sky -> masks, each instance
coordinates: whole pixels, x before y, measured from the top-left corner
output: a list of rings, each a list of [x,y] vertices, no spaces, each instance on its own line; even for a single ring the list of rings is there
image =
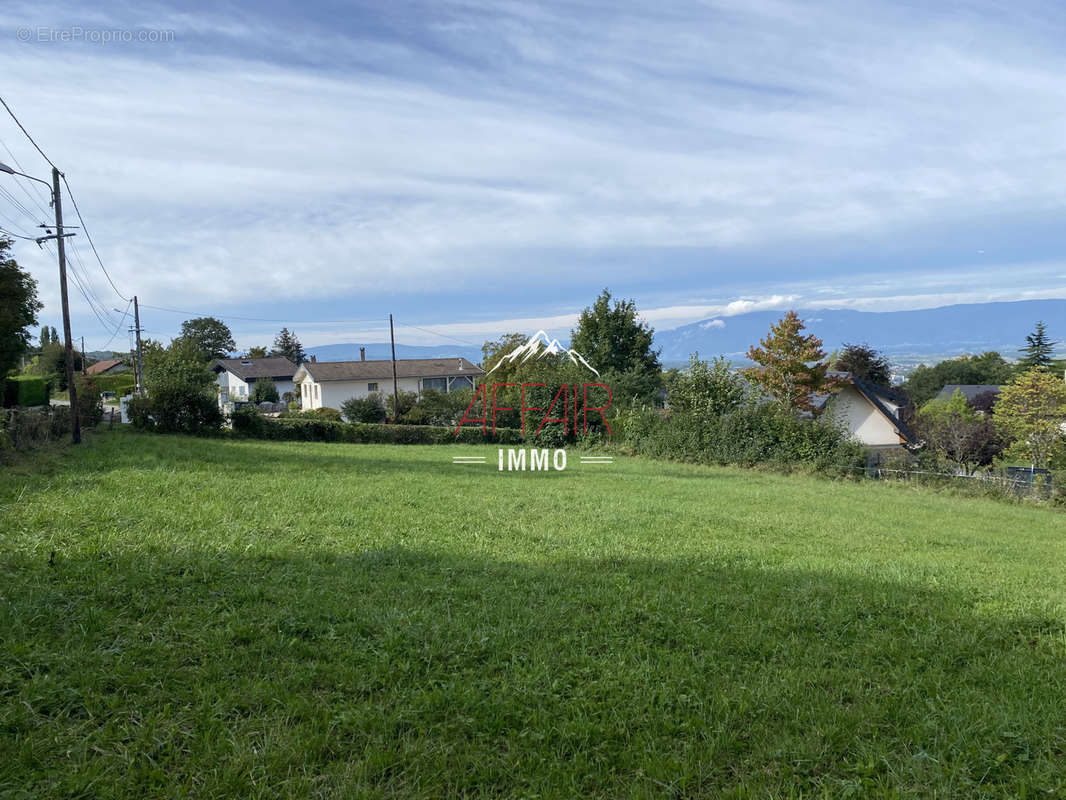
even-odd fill
[[[47,156],[65,173],[113,289],[81,230],[73,238],[71,304],[75,337],[85,335],[87,349],[128,349],[128,297],[138,294],[146,336],[167,341],[188,317],[211,314],[228,322],[241,349],[268,343],[284,324],[306,345],[387,340],[387,314],[395,314],[402,344],[478,344],[505,331],[566,333],[603,287],[634,301],[657,329],[755,309],[836,307],[888,310],[982,301],[1066,296],[1066,5],[1048,2],[904,2],[745,0],[682,2],[449,0],[376,2],[66,3],[13,1],[0,5],[0,93]],[[45,189],[0,173],[0,228],[27,235],[49,218]],[[14,255],[39,280],[44,322],[60,327],[55,253],[18,239]],[[7,115],[0,119],[0,160],[47,180],[49,165]],[[79,225],[68,200],[65,221]]]

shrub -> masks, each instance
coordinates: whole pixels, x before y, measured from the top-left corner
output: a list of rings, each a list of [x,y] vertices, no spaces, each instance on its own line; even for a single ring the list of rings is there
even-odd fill
[[[146,407],[137,407],[137,413],[143,426],[165,432],[177,432],[203,435],[219,432],[224,418],[217,404],[214,375],[199,358],[195,345],[178,338],[165,350],[160,350],[149,358],[146,370],[146,384],[148,399]]]
[[[59,440],[71,431],[69,407],[57,406],[53,408],[35,409],[12,408],[0,415],[0,452],[13,450],[24,451],[39,447],[49,442]]]
[[[268,402],[275,403],[280,402],[280,397],[275,382],[270,378],[260,378],[255,381],[253,390],[250,398],[251,402],[256,403]]]
[[[384,421],[386,413],[383,397],[379,392],[373,392],[362,398],[350,398],[343,403],[341,409],[343,415],[348,421],[366,423],[380,423]]]
[[[156,424],[151,415],[151,403],[147,397],[139,396],[134,396],[129,401],[127,405],[127,415],[133,427],[144,430],[153,430]]]
[[[75,381],[77,396],[79,416],[81,424],[85,426],[96,426],[103,417],[103,408],[99,386],[95,378],[86,376],[76,376]]]
[[[324,420],[342,422],[341,412],[336,409],[326,407],[322,407],[317,409],[310,409],[301,413],[301,416]]]
[[[513,429],[498,428],[495,435],[484,436],[480,429],[463,428],[457,436],[452,428],[433,426],[391,425],[360,423],[347,423],[307,413],[278,419],[265,417],[252,409],[242,409],[232,414],[233,429],[236,434],[253,438],[276,440],[359,443],[366,444],[443,444],[464,443],[521,444],[524,440],[520,432]]]
[[[132,392],[136,384],[135,376],[131,373],[121,373],[117,374],[93,376],[98,392],[114,392],[117,397],[122,397]]]
[[[45,378],[40,376],[20,375],[4,379],[3,405],[6,409],[15,406],[24,407],[47,405],[49,401],[49,387]]]

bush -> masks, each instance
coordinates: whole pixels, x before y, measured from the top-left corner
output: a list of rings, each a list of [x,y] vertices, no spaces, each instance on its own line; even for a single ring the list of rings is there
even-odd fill
[[[16,407],[26,407],[48,405],[49,399],[49,387],[45,378],[40,376],[20,375],[4,379],[3,404],[5,408]]]
[[[254,438],[277,440],[360,443],[365,444],[446,444],[461,443],[522,444],[524,440],[520,432],[513,429],[498,428],[495,435],[485,436],[479,428],[463,428],[457,437],[453,428],[432,426],[390,425],[342,422],[307,413],[292,417],[268,418],[249,408],[237,411],[231,416],[235,434]]]
[[[147,397],[139,396],[134,396],[129,401],[127,405],[127,415],[133,427],[144,430],[154,430],[155,426],[155,422],[151,415],[151,403]]]
[[[374,423],[382,423],[386,416],[385,405],[382,395],[378,392],[373,392],[362,398],[350,398],[343,403],[341,409],[343,415],[349,422]]]
[[[134,389],[136,384],[135,376],[131,373],[120,373],[118,374],[93,376],[98,392],[113,392],[117,397],[121,397],[131,393]]]
[[[103,417],[103,407],[97,379],[90,377],[76,376],[75,381],[80,422],[84,426],[96,426]]]
[[[270,378],[261,378],[255,381],[253,390],[250,398],[251,402],[256,403],[268,402],[275,403],[280,402],[280,397],[275,382]]]
[[[71,420],[69,408],[64,406],[57,406],[52,408],[38,409],[13,408],[0,415],[0,452],[15,450],[24,451],[36,448],[53,441],[58,441],[71,431]]]
[[[310,409],[302,412],[300,416],[324,420],[342,422],[341,412],[336,409],[326,407],[322,407],[317,409]]]
[[[657,458],[713,464],[734,464],[748,466],[765,463],[778,466],[807,465],[824,471],[842,474],[850,473],[863,464],[862,447],[849,440],[842,429],[823,420],[807,421],[769,404],[758,407],[746,404],[719,415],[668,414],[647,410],[634,410],[621,417],[620,437],[626,448],[637,454]]]

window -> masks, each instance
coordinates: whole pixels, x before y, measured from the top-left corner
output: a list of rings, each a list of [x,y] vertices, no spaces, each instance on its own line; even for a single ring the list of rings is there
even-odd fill
[[[457,376],[455,377],[449,378],[449,391],[458,391],[464,389],[470,389],[474,388],[473,378],[469,376]]]
[[[378,391],[378,382],[368,382],[367,387],[367,392],[374,392]]]
[[[447,378],[424,378],[422,382],[422,390],[433,390],[444,393],[448,392]]]
[[[320,398],[320,389],[319,385],[315,384],[314,387],[314,398],[317,400],[321,399]]]

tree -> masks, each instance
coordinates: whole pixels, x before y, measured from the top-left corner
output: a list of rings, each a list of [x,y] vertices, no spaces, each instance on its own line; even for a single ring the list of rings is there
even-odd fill
[[[226,358],[229,353],[236,350],[236,344],[229,328],[221,321],[212,317],[203,317],[183,322],[180,337],[189,342],[200,352],[203,361]]]
[[[1002,389],[995,410],[995,418],[998,425],[1017,440],[1018,447],[1032,464],[1038,467],[1046,467],[1053,451],[1063,443],[1063,425],[1066,421],[1066,383],[1059,377],[1041,368],[1034,368],[1020,375]]]
[[[700,360],[697,353],[691,356],[688,370],[672,375],[668,382],[668,392],[667,401],[671,412],[691,415],[700,419],[719,416],[734,410],[743,404],[747,394],[745,386],[737,374],[732,371],[729,362],[720,357],[710,363]]]
[[[28,328],[37,324],[37,312],[43,307],[37,296],[37,283],[29,274],[21,269],[14,258],[10,257],[11,240],[0,237],[0,379],[18,365],[20,358],[28,349],[31,338]]]
[[[661,366],[657,351],[652,349],[654,330],[646,323],[639,320],[635,303],[630,300],[613,301],[609,290],[605,288],[591,307],[585,307],[579,318],[577,328],[571,331],[570,347],[578,352],[605,377],[605,382],[610,383],[609,374],[625,375],[646,381],[647,385],[644,390],[653,394],[661,384]]]
[[[934,399],[925,404],[917,415],[916,425],[918,434],[934,452],[958,467],[967,475],[973,474],[976,468],[990,465],[1002,452],[1010,441],[997,427],[990,416],[978,413],[967,401],[962,393],[957,390],[950,399]]]
[[[289,331],[287,327],[283,327],[274,340],[274,347],[270,354],[273,356],[282,356],[288,359],[298,366],[307,360],[306,355],[299,340],[294,333]]]
[[[42,326],[40,334],[39,345],[41,351],[51,343],[49,326]]]
[[[1026,336],[1027,345],[1020,350],[1023,356],[1018,366],[1020,372],[1026,372],[1035,368],[1047,369],[1051,364],[1054,345],[1058,343],[1049,339],[1046,330],[1046,324],[1042,321],[1037,321],[1034,332]]]
[[[920,365],[909,375],[902,388],[915,405],[920,407],[937,395],[944,386],[949,384],[970,385],[1002,385],[1011,380],[1015,371],[1013,365],[1006,361],[998,352],[990,351],[979,355],[967,355],[942,361],[933,366]]]
[[[218,432],[223,420],[218,407],[214,373],[205,366],[200,348],[191,340],[181,337],[174,340],[167,349],[157,345],[145,353],[145,384],[148,396],[144,412],[136,417],[144,423],[167,432],[202,433]]]
[[[746,369],[743,373],[790,411],[815,411],[811,396],[831,388],[834,383],[827,375],[829,365],[820,339],[812,334],[804,335],[805,326],[795,311],[790,310],[785,316],[771,327],[767,336],[760,342],[761,347],[751,347],[746,356],[760,366]]]
[[[279,402],[280,396],[275,383],[271,377],[260,378],[255,380],[254,387],[251,396],[251,401],[255,403],[268,402],[275,403]]]
[[[843,348],[831,361],[835,370],[848,372],[859,378],[880,386],[888,386],[891,382],[891,367],[886,356],[864,343],[865,344],[845,344]]]
[[[264,346],[253,346],[247,351],[246,358],[253,359],[267,358],[267,348]]]

